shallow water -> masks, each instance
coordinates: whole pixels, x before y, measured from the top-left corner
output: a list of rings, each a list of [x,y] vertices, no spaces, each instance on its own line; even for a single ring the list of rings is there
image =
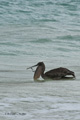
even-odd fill
[[[11,120],[18,119],[22,119],[27,120],[25,119],[38,120],[36,119],[43,120],[51,120],[55,119],[62,120],[60,119],[68,120],[72,119],[79,120],[80,118],[80,88],[79,81],[73,80],[75,81],[52,81],[40,83],[30,82],[13,82],[8,82],[1,84],[0,85],[0,92],[1,90],[0,97],[0,115],[1,119]]]
[[[10,1],[10,0],[4,1],[6,0],[1,0],[0,3],[0,120],[18,120],[16,119],[23,120],[29,119],[32,120],[38,120],[36,119],[43,120],[69,120],[73,119],[78,120],[80,119],[80,66],[80,5],[80,1],[65,0],[65,1],[61,0],[55,1],[57,0],[40,0],[42,1],[36,0],[37,1],[31,0],[18,0],[14,0]],[[61,67],[65,67],[75,72],[76,78],[75,80],[67,80],[38,82],[34,82],[33,77],[34,73],[30,70],[25,69],[41,61],[45,62],[46,70],[47,71],[54,68]],[[42,78],[39,79],[42,80]]]

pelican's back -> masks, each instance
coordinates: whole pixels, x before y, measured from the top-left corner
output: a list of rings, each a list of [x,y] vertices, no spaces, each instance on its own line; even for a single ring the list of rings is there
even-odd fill
[[[71,76],[75,77],[74,72],[71,71],[66,68],[64,68],[60,67],[60,68],[53,69],[45,73],[45,76],[49,77],[47,78],[56,79],[60,79],[66,76],[67,75],[73,75]]]

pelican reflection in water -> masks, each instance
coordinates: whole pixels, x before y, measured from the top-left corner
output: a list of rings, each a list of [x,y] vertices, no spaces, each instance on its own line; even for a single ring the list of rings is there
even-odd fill
[[[45,64],[43,62],[39,62],[39,63],[35,65],[28,68],[26,69],[30,69],[34,70],[32,68],[37,66],[37,67],[34,74],[34,80],[37,80],[40,76],[44,79],[50,79],[57,80],[63,79],[67,78],[65,79],[75,78],[75,76],[74,72],[69,70],[69,69],[61,67],[54,69],[53,69],[49,71],[44,73],[45,69]],[[72,75],[72,77],[67,77],[67,75]]]

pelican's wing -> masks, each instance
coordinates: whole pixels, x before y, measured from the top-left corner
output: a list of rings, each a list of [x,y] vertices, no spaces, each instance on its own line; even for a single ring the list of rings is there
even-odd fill
[[[64,77],[70,73],[70,70],[69,70],[65,68],[60,67],[60,68],[53,69],[45,73],[46,76],[50,78],[53,78]]]
[[[36,69],[36,70],[34,74],[34,80],[37,80],[40,76],[42,71],[42,67],[40,66],[39,65]]]

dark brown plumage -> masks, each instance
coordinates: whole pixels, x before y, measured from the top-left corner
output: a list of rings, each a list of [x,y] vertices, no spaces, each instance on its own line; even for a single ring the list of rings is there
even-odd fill
[[[39,62],[38,64],[28,68],[28,69],[31,68],[32,70],[32,67],[38,66],[36,69],[35,73],[34,74],[34,80],[37,80],[40,76],[44,79],[50,79],[57,80],[67,78],[67,79],[70,78],[75,78],[75,76],[74,72],[69,70],[66,68],[61,67],[59,68],[53,69],[45,73],[44,74],[45,68],[45,64],[43,62]],[[68,75],[72,75],[74,77],[65,77]]]

